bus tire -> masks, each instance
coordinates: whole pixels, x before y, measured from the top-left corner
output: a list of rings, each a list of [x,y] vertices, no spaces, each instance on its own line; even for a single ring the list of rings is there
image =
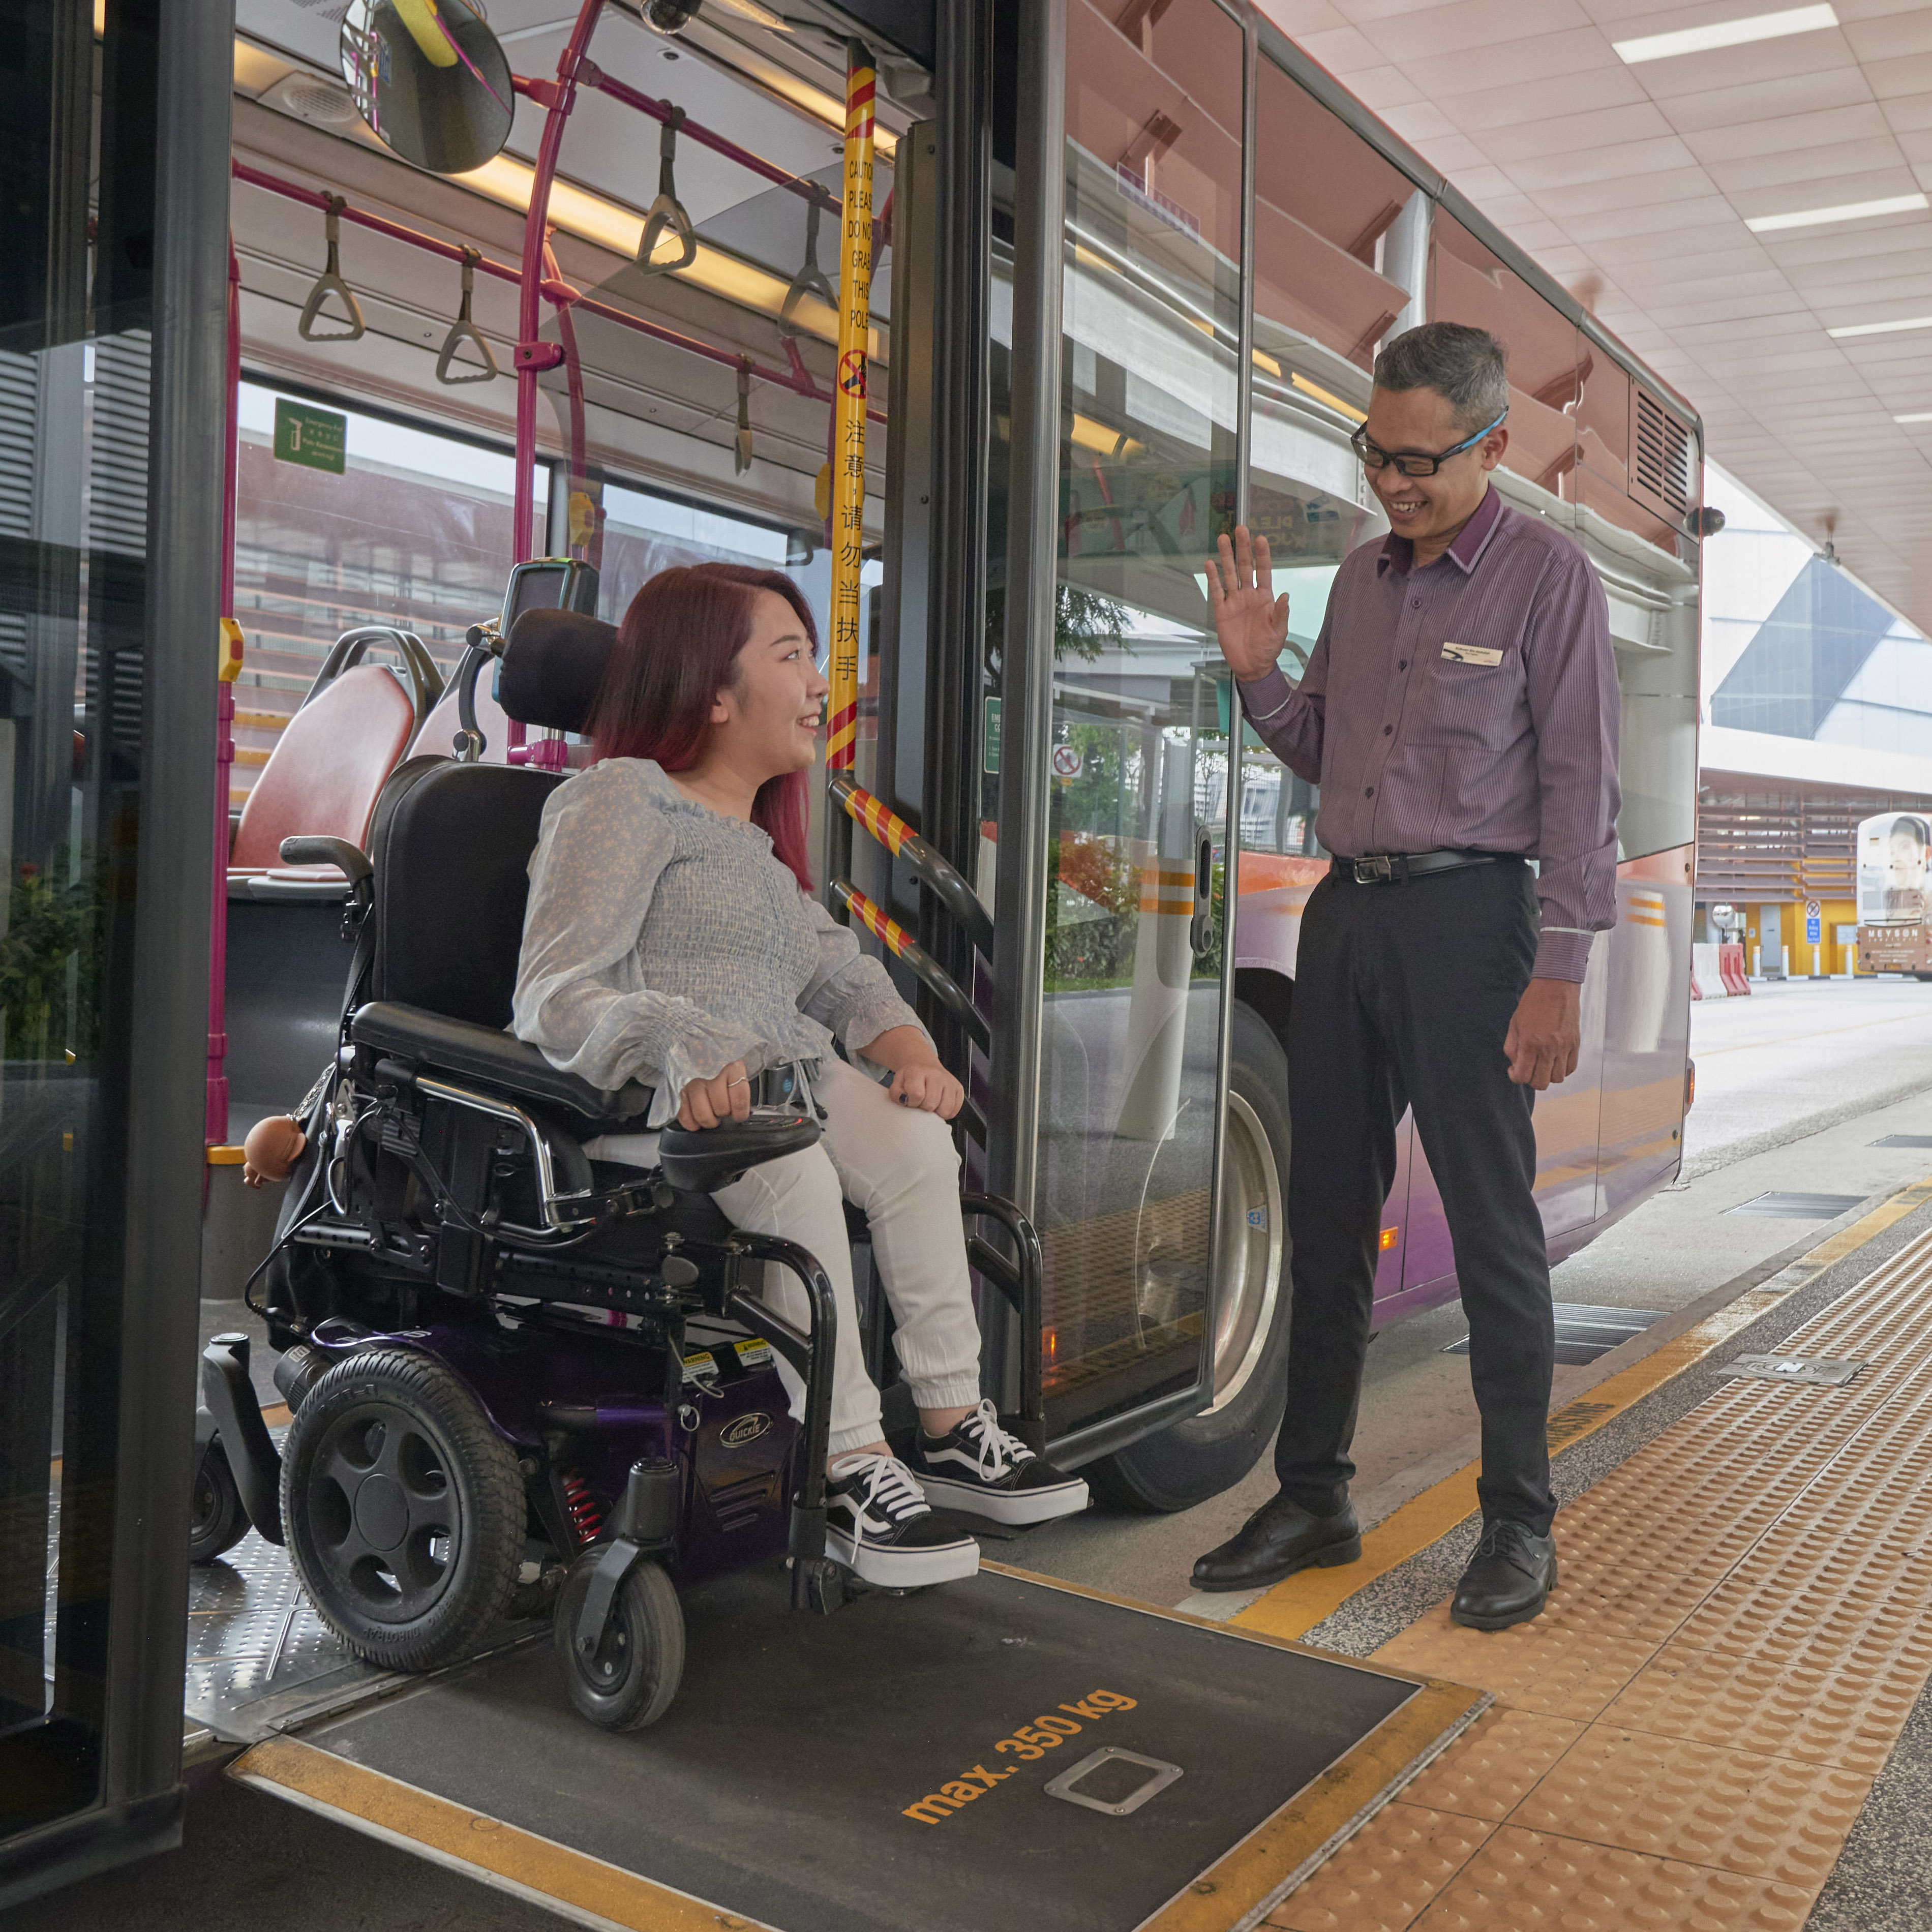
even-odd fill
[[[1278,1428],[1284,1404],[1290,1294],[1286,1197],[1290,1146],[1286,1054],[1275,1034],[1252,1007],[1238,1000],[1233,1008],[1230,1043],[1228,1125],[1221,1221],[1228,1222],[1230,1203],[1267,1206],[1269,1263],[1275,1274],[1272,1295],[1262,1286],[1260,1318],[1227,1370],[1229,1384],[1215,1406],[1089,1465],[1082,1472],[1102,1505],[1141,1513],[1162,1514],[1184,1510],[1235,1485],[1256,1465]],[[1232,1232],[1225,1224],[1217,1234],[1215,1274],[1221,1280]],[[1254,1240],[1244,1214],[1241,1240]]]

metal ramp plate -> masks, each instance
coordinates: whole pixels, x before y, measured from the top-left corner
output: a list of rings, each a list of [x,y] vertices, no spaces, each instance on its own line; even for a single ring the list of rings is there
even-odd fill
[[[1354,1662],[988,1565],[974,1580],[898,1600],[871,1595],[822,1620],[790,1611],[782,1570],[762,1568],[688,1593],[687,1672],[671,1713],[648,1732],[611,1736],[586,1725],[568,1706],[546,1644],[505,1651],[247,1752],[232,1774],[592,1924],[656,1928],[760,1927],[788,1932],[1016,1932],[1048,1924],[1060,1932],[1244,1932],[1490,1702],[1486,1694]]]

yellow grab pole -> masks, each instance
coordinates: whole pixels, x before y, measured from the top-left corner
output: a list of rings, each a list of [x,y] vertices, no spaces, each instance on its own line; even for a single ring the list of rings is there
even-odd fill
[[[848,68],[844,138],[837,377],[835,392],[832,472],[830,692],[827,761],[829,774],[851,770],[855,763],[858,721],[860,609],[873,219],[872,208],[875,73],[870,52],[856,39],[848,42]],[[850,824],[841,813],[827,821],[835,855],[840,852],[836,829],[843,828],[843,850],[849,854]]]

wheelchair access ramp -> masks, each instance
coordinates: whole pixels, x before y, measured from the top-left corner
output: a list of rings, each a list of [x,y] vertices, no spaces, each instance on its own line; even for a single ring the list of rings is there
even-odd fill
[[[782,1932],[1243,1932],[1480,1712],[1486,1694],[1337,1658],[988,1565],[974,1580],[902,1600],[868,1595],[824,1620],[791,1612],[776,1567],[727,1578],[687,1595],[688,1658],[682,1693],[667,1718],[648,1731],[612,1735],[584,1724],[568,1703],[547,1642],[504,1652],[245,1753],[230,1774],[591,1924],[685,1932],[756,1926]]]

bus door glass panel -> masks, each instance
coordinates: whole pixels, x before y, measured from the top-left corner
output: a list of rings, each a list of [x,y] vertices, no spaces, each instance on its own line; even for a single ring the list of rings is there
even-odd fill
[[[1384,274],[1391,230],[1412,191],[1406,178],[1264,56],[1258,76],[1254,339],[1247,442],[1249,527],[1269,543],[1274,589],[1290,598],[1284,674],[1298,682],[1322,628],[1336,571],[1350,550],[1382,538],[1388,526],[1348,439],[1366,411],[1373,350],[1407,298]],[[1316,832],[1319,788],[1291,770],[1249,730],[1244,731],[1237,968],[1293,977],[1304,906],[1328,863]],[[1378,1252],[1377,1294],[1401,1287],[1410,1124],[1406,1114],[1399,1128],[1398,1172],[1384,1219],[1385,1245]]]
[[[1592,432],[1600,424],[1603,446],[1611,446],[1619,408],[1627,424],[1630,378],[1607,382],[1600,365],[1590,387],[1608,391],[1594,411],[1586,400],[1579,469],[1578,532],[1604,584],[1621,692],[1617,923],[1596,951],[1604,965],[1604,1038],[1597,1213],[1612,1213],[1679,1160],[1689,1024],[1688,977],[1693,913],[1690,856],[1696,833],[1700,700],[1700,544],[1666,525],[1652,507],[1638,502],[1600,454]]]
[[[2,89],[10,116],[8,277],[0,292],[0,529],[20,559],[0,607],[0,1846],[92,1809],[111,1846],[115,1786],[138,1802],[157,1772],[106,1761],[104,1741],[139,1711],[142,1689],[110,1672],[110,1626],[156,1609],[156,1592],[116,1561],[136,1506],[128,1495],[144,1444],[120,1439],[121,1420],[160,1400],[149,1370],[124,1345],[130,1094],[130,1009],[136,905],[158,889],[142,820],[147,651],[158,647],[148,621],[154,165],[157,119],[153,32],[114,8],[97,51],[86,9],[71,1],[22,15]],[[90,55],[120,86],[121,115],[103,116],[86,83]]]
[[[1208,1308],[1221,1010],[1221,908],[1230,788],[1204,563],[1234,502],[1243,34],[1214,0],[1105,10],[1072,0],[1068,14],[1062,440],[1047,867],[1048,885],[1036,1214],[1046,1252],[1044,1384],[1054,1434],[1192,1385],[1201,1371]]]
[[[1426,220],[1426,202],[1407,177],[1265,56],[1257,74],[1255,298],[1256,312],[1363,373],[1411,300],[1405,244]]]
[[[1510,382],[1509,442],[1502,466],[1554,496],[1573,500],[1574,485],[1568,480],[1577,460],[1575,411],[1591,357],[1568,318],[1450,216],[1438,209],[1435,218],[1430,273],[1430,317],[1488,330],[1506,345]]]

